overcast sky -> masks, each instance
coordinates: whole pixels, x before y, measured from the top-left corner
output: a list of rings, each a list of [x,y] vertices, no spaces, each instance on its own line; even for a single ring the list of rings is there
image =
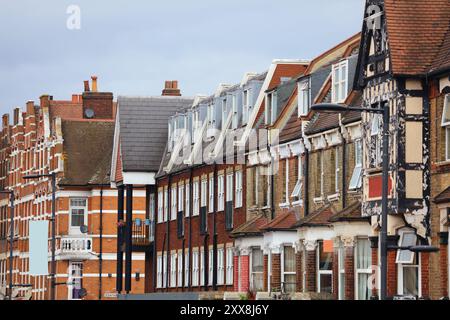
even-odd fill
[[[361,30],[364,0],[279,0],[275,1],[253,0],[185,0],[158,1],[118,0],[111,1],[101,0],[92,1],[84,0],[39,0],[0,0],[0,113],[10,112],[14,106],[24,106],[27,100],[38,100],[40,95],[46,93],[53,95],[55,99],[70,99],[71,93],[80,93],[83,88],[82,82],[94,74],[99,77],[99,90],[112,92],[116,95],[160,95],[165,80],[179,80],[183,95],[193,96],[198,93],[212,94],[220,83],[238,83],[246,71],[262,72],[266,70],[274,58],[289,58],[310,59]],[[71,5],[76,5],[81,9],[80,29],[68,29],[67,20],[72,17],[66,10]]]

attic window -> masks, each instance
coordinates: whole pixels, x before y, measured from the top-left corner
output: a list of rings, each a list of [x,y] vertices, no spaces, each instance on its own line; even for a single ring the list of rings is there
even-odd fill
[[[243,91],[243,123],[247,123],[248,120],[251,107],[250,104],[250,97],[251,93],[249,89]]]
[[[275,92],[271,92],[266,95],[266,119],[265,117],[266,124],[271,125],[275,122],[277,115],[277,93]]]
[[[310,89],[309,80],[308,80],[300,83],[299,82],[298,93],[298,116],[304,116],[308,114],[310,106]]]
[[[332,72],[332,103],[340,103],[344,102],[347,96],[348,78],[348,59],[337,64],[333,65]]]

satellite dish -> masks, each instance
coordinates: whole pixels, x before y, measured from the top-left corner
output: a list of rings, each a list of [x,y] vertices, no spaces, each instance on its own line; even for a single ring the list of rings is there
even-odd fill
[[[93,118],[95,114],[93,110],[89,108],[85,110],[85,116],[86,118],[91,119]]]
[[[82,234],[86,234],[88,231],[88,227],[85,225],[81,225],[80,227],[80,231]]]

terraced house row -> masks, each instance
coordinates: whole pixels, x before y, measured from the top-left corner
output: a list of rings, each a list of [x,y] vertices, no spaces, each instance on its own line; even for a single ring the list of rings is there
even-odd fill
[[[57,280],[68,285],[57,285],[57,298],[79,299],[82,287],[87,291],[86,299],[111,298],[116,293],[172,296],[194,292],[209,292],[226,299],[244,297],[263,299],[283,297],[352,300],[377,299],[380,294],[380,244],[383,153],[389,152],[387,287],[387,296],[411,296],[416,298],[435,299],[449,298],[450,141],[450,6],[447,0],[367,0],[361,31],[310,60],[276,59],[261,73],[246,72],[239,83],[218,85],[216,91],[204,96],[183,97],[177,81],[167,81],[161,95],[144,97],[119,96],[114,103],[112,94],[98,92],[96,78],[85,84],[84,93],[65,103],[43,95],[39,107],[30,102],[25,113],[16,109],[13,125],[4,115],[0,156],[2,189],[13,189],[16,195],[13,283],[32,283],[32,289],[23,288],[13,291],[16,297],[49,298],[49,277],[29,277],[27,270],[28,261],[27,224],[30,219],[49,219],[50,205],[50,180],[24,181],[21,176],[31,173],[57,172]],[[0,282],[3,292],[7,292],[9,260],[9,202],[5,195],[0,210]],[[363,108],[389,108],[389,150],[382,150],[383,119],[377,115],[352,111],[325,113],[312,110],[312,105],[330,103]],[[441,249],[436,253],[415,253],[397,248],[431,244]]]

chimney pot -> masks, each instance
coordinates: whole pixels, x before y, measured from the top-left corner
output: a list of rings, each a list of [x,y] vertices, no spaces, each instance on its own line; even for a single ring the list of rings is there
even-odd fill
[[[97,85],[97,81],[98,77],[96,76],[91,76],[92,82],[92,90],[93,92],[97,92],[98,90]]]
[[[176,80],[172,80],[174,81],[165,81],[165,87],[162,92],[162,96],[181,96],[181,93],[178,87],[178,81]]]

